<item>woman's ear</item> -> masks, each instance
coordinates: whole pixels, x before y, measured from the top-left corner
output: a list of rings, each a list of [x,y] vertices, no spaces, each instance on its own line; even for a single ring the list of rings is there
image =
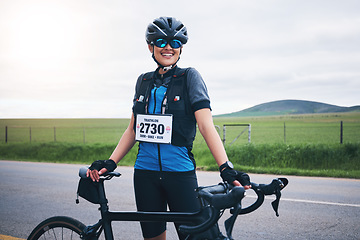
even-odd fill
[[[148,44],[148,48],[151,53],[153,53],[154,48],[152,44]]]

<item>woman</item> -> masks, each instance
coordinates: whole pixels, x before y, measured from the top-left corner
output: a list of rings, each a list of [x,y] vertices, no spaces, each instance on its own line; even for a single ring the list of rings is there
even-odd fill
[[[139,148],[134,170],[134,185],[137,207],[138,211],[166,211],[168,206],[171,211],[184,212],[194,212],[199,210],[200,206],[195,191],[197,184],[195,160],[191,152],[197,125],[219,167],[223,180],[240,186],[239,179],[246,189],[250,187],[248,176],[232,169],[232,165],[228,159],[220,138],[213,124],[209,99],[206,87],[199,73],[194,68],[182,69],[177,66],[184,45],[188,40],[187,28],[179,21],[171,17],[159,17],[149,24],[146,33],[146,40],[151,54],[158,67],[154,72],[143,74],[137,80],[132,116],[128,127],[125,131],[109,160],[101,161],[95,161],[89,169],[88,174],[94,181],[98,181],[100,175],[107,171],[112,171],[116,168],[116,164],[127,154],[137,141],[139,141]],[[154,223],[141,223],[142,230],[144,239],[166,239],[166,222],[156,222]],[[179,232],[179,239],[185,239]]]

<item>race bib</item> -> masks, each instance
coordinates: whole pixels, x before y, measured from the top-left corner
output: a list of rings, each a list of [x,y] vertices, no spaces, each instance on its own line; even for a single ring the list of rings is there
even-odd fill
[[[173,116],[168,114],[157,115],[153,115],[137,114],[136,119],[136,140],[139,141],[149,142],[156,143],[164,143],[169,144],[171,143],[172,129],[172,122]]]

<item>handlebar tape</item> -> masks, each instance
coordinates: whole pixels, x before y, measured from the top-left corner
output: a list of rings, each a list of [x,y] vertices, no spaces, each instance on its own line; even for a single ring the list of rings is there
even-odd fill
[[[203,232],[207,230],[215,224],[217,224],[216,223],[220,217],[220,210],[213,207],[207,207],[206,209],[210,211],[208,214],[209,218],[208,216],[207,220],[199,225],[194,226],[180,225],[179,227],[179,231],[185,234],[195,234]]]
[[[185,234],[193,234],[200,233],[205,231],[214,225],[218,220],[220,216],[220,210],[223,209],[230,208],[241,202],[242,199],[245,195],[245,189],[242,187],[233,187],[229,194],[224,193],[229,189],[229,185],[217,185],[211,187],[203,188],[199,190],[198,194],[212,206],[207,208],[210,210],[207,220],[199,225],[193,226],[189,226],[183,225],[179,226],[179,230]]]
[[[213,206],[218,209],[224,209],[233,207],[235,204],[240,203],[242,199],[245,195],[245,189],[242,187],[237,186],[232,189],[229,194],[213,194],[205,189],[200,191],[199,192],[199,196],[203,197],[206,200]]]

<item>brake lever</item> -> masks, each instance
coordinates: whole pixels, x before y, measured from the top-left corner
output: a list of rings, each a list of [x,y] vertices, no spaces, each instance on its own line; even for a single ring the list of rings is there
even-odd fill
[[[281,194],[279,190],[275,195],[276,195],[276,199],[271,203],[272,206],[274,211],[275,211],[277,217],[279,217],[278,209],[281,196]]]
[[[225,226],[226,233],[228,237],[228,239],[233,240],[232,235],[232,233],[233,227],[238,216],[241,210],[241,205],[242,204],[238,203],[231,209],[232,216],[231,216],[224,222]]]
[[[288,183],[288,179],[284,178],[276,178],[278,179],[274,179],[269,185],[261,184],[259,186],[264,193],[266,195],[270,195],[275,194],[276,198],[271,204],[275,212],[277,217],[279,217],[278,209],[281,196],[281,190],[286,187]]]

